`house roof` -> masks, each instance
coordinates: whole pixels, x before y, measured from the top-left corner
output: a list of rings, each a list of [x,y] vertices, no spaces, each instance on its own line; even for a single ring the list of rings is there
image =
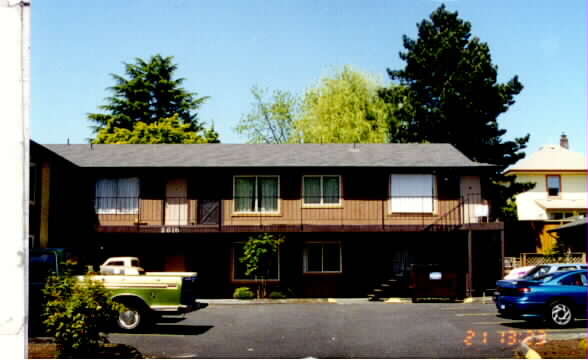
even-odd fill
[[[580,219],[573,221],[569,223],[553,229],[547,230],[547,232],[559,232],[563,230],[567,230],[576,228],[585,227],[587,226],[588,220],[587,218],[580,218]]]
[[[543,208],[547,210],[555,210],[559,209],[559,210],[582,209],[586,209],[586,199],[538,199],[534,201]]]
[[[412,168],[416,167],[483,168],[492,167],[492,165],[474,162],[469,159],[450,144],[235,144],[93,144],[49,144],[43,146],[80,167],[403,167]]]
[[[586,161],[586,157],[581,153],[571,151],[558,145],[547,145],[540,148],[539,151],[533,153],[526,158],[521,160],[507,170],[506,173],[514,172],[561,171],[586,171],[587,167]]]

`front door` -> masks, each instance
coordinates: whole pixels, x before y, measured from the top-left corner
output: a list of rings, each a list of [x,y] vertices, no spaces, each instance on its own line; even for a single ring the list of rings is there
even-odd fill
[[[187,225],[188,221],[187,183],[185,178],[181,178],[168,180],[166,187],[165,221],[165,225],[176,226],[183,225]]]

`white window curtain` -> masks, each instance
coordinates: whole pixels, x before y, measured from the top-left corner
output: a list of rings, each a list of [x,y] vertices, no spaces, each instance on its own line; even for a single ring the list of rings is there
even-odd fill
[[[340,176],[306,176],[303,178],[304,196],[304,204],[312,205],[315,204],[340,204]]]
[[[391,212],[406,213],[433,213],[434,180],[434,176],[429,174],[404,174],[400,175],[391,175],[391,203],[390,208]]]
[[[96,200],[95,205],[97,213],[102,214],[133,214],[138,213],[139,187],[139,179],[135,177],[134,178],[108,179],[98,179],[96,183]]]
[[[321,200],[321,184],[320,177],[304,177],[304,204],[320,204]]]
[[[115,179],[99,179],[96,183],[96,209],[97,213],[104,214],[112,214],[116,213],[117,183]]]
[[[235,178],[235,212],[251,212],[255,211],[255,183],[256,179],[253,177],[248,178]]]
[[[337,176],[324,176],[323,179],[323,202],[326,204],[338,204],[340,201],[340,178]]]
[[[120,213],[127,214],[133,214],[138,212],[139,184],[139,178],[123,178],[118,180],[118,208]]]
[[[235,177],[234,202],[234,212],[278,212],[278,198],[279,194],[278,185],[278,176],[270,177]]]
[[[257,179],[259,184],[258,195],[261,212],[276,212],[278,209],[278,179],[273,177],[261,177]]]

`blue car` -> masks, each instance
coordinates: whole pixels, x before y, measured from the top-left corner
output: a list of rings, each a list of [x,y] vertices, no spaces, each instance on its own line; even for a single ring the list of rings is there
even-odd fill
[[[575,318],[586,318],[588,279],[587,270],[574,270],[570,271],[552,273],[530,280],[523,279],[517,280],[500,280],[496,282],[496,288],[494,299],[500,317],[511,319],[538,320],[546,320],[554,327],[565,327],[571,324]]]

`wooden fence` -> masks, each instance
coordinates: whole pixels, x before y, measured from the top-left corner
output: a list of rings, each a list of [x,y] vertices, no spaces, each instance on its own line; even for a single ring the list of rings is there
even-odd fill
[[[526,266],[543,264],[558,263],[586,263],[586,253],[577,252],[579,253],[569,253],[561,256],[540,254],[541,253],[521,253],[520,258],[520,266]]]

